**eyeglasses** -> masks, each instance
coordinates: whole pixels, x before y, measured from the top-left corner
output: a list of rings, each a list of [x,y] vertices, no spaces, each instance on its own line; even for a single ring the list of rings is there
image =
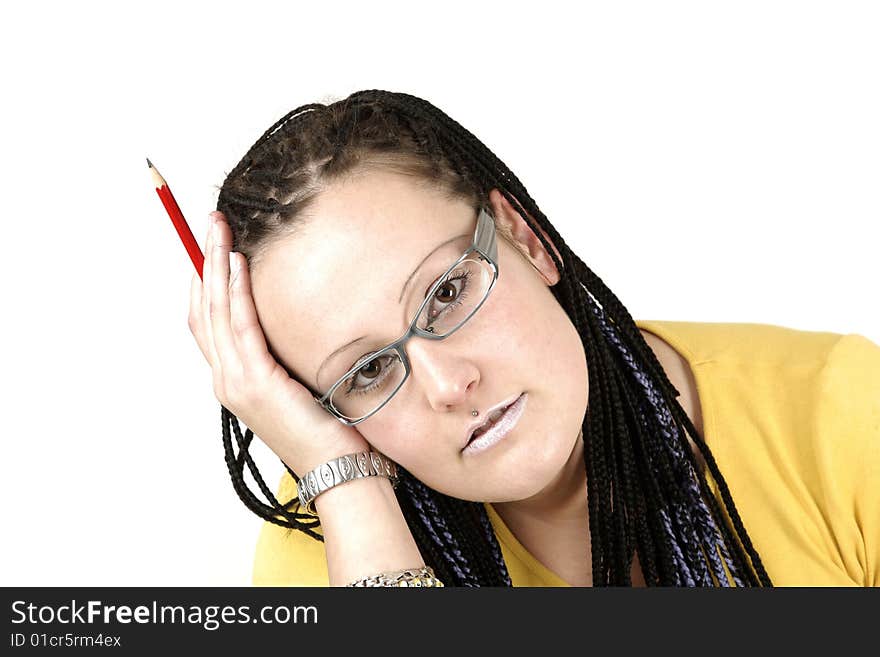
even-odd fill
[[[494,286],[498,276],[496,230],[493,218],[487,209],[480,207],[474,237],[471,245],[458,259],[432,286],[421,303],[407,331],[397,340],[379,350],[363,356],[322,395],[313,394],[314,400],[345,425],[353,426],[367,419],[384,407],[410,376],[411,366],[405,348],[406,343],[414,336],[435,340],[441,340],[451,335],[465,324],[483,304]],[[444,294],[444,298],[437,298],[438,291]]]

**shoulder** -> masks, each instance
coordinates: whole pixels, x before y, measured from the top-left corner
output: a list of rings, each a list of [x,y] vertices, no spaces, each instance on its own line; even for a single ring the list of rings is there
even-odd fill
[[[706,439],[774,581],[799,585],[815,583],[880,586],[880,471],[880,347],[863,335],[803,330],[765,324],[672,322],[644,321],[638,326],[656,333],[686,356],[695,373],[706,410]]]
[[[813,331],[768,324],[639,320],[637,325],[667,371],[671,381],[682,394],[681,403],[693,406],[711,406],[709,413],[730,416],[737,411],[765,417],[790,414],[797,410],[803,418],[803,407],[815,393],[820,374],[830,365],[839,369],[854,361],[852,340],[873,344],[865,338],[854,334],[847,335],[826,331]]]
[[[852,466],[857,467],[860,472],[872,472],[880,484],[880,346],[860,334],[846,334],[840,339],[829,355],[817,378],[814,415],[817,432],[834,436],[834,441],[828,447],[831,457],[849,454]]]
[[[837,438],[835,446],[838,453],[855,450],[859,451],[860,467],[874,470],[880,475],[880,379],[880,346],[860,334],[848,334],[841,337],[829,354],[817,378],[815,397],[817,429],[833,433]]]
[[[821,384],[833,392],[842,387],[847,396],[853,398],[877,398],[877,393],[880,388],[880,377],[877,376],[880,365],[880,346],[860,334],[851,333],[841,336],[830,351],[821,375]]]
[[[828,522],[834,529],[837,542],[852,549],[843,556],[849,571],[861,573],[864,586],[880,586],[880,460],[880,346],[860,334],[847,334],[836,344],[818,378],[811,445],[816,461],[814,488],[823,496],[817,499],[828,515]]]
[[[637,325],[681,396],[677,399],[703,439],[717,446],[721,440],[734,440],[733,435],[777,436],[774,441],[789,441],[811,429],[816,420],[810,409],[816,409],[818,392],[833,371],[843,378],[848,367],[858,360],[859,346],[863,352],[866,344],[853,345],[852,340],[870,342],[860,336],[821,331],[810,331],[775,325],[754,323],[636,320]]]
[[[693,365],[708,361],[729,361],[734,360],[754,362],[783,361],[789,357],[811,355],[816,359],[823,362],[834,346],[843,336],[836,332],[806,330],[773,324],[744,322],[707,322],[660,320],[635,320],[638,327],[655,334],[667,342]]]

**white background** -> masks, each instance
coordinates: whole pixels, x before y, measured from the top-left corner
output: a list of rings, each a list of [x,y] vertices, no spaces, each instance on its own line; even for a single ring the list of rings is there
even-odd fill
[[[248,585],[260,520],[235,495],[223,458],[219,414],[208,367],[186,326],[191,264],[151,184],[145,156],[163,173],[201,244],[219,185],[251,144],[278,118],[301,103],[335,100],[362,88],[411,92],[434,103],[477,135],[514,171],[572,248],[609,285],[637,319],[762,322],[809,330],[859,333],[880,344],[878,237],[880,154],[880,11],[876,2],[784,2],[435,3],[337,2],[328,3],[8,3],[0,20],[2,82],[2,286],[3,532],[0,583],[7,585]],[[283,467],[261,442],[252,451],[273,489]]]

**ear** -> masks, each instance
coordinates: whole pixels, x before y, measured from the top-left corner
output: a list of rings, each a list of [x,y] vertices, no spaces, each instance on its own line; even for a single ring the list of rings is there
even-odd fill
[[[541,275],[550,287],[554,285],[560,280],[560,275],[555,263],[533,231],[532,227],[511,204],[508,200],[496,187],[489,192],[489,200],[496,222],[496,228],[500,234],[505,234],[513,239],[514,245]],[[557,248],[545,231],[538,225],[538,229],[550,245],[561,262],[562,258]],[[530,220],[534,219],[526,213]]]

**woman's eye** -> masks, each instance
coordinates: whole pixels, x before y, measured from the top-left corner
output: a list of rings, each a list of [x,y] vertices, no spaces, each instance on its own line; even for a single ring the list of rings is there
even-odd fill
[[[374,359],[367,363],[358,370],[358,374],[368,379],[373,379],[381,373],[380,359]]]
[[[395,364],[398,359],[396,355],[385,355],[367,361],[357,370],[351,376],[346,387],[346,393],[353,393],[369,391],[381,384]]]
[[[448,279],[436,289],[433,297],[429,305],[429,319],[434,319],[442,312],[446,310],[463,295],[468,286],[467,279],[470,273],[466,272],[453,278]],[[439,310],[435,309],[435,302],[444,305]]]
[[[458,293],[456,286],[452,285],[451,281],[447,281],[436,290],[435,295],[435,299],[438,299],[440,302],[448,304],[455,300]]]

